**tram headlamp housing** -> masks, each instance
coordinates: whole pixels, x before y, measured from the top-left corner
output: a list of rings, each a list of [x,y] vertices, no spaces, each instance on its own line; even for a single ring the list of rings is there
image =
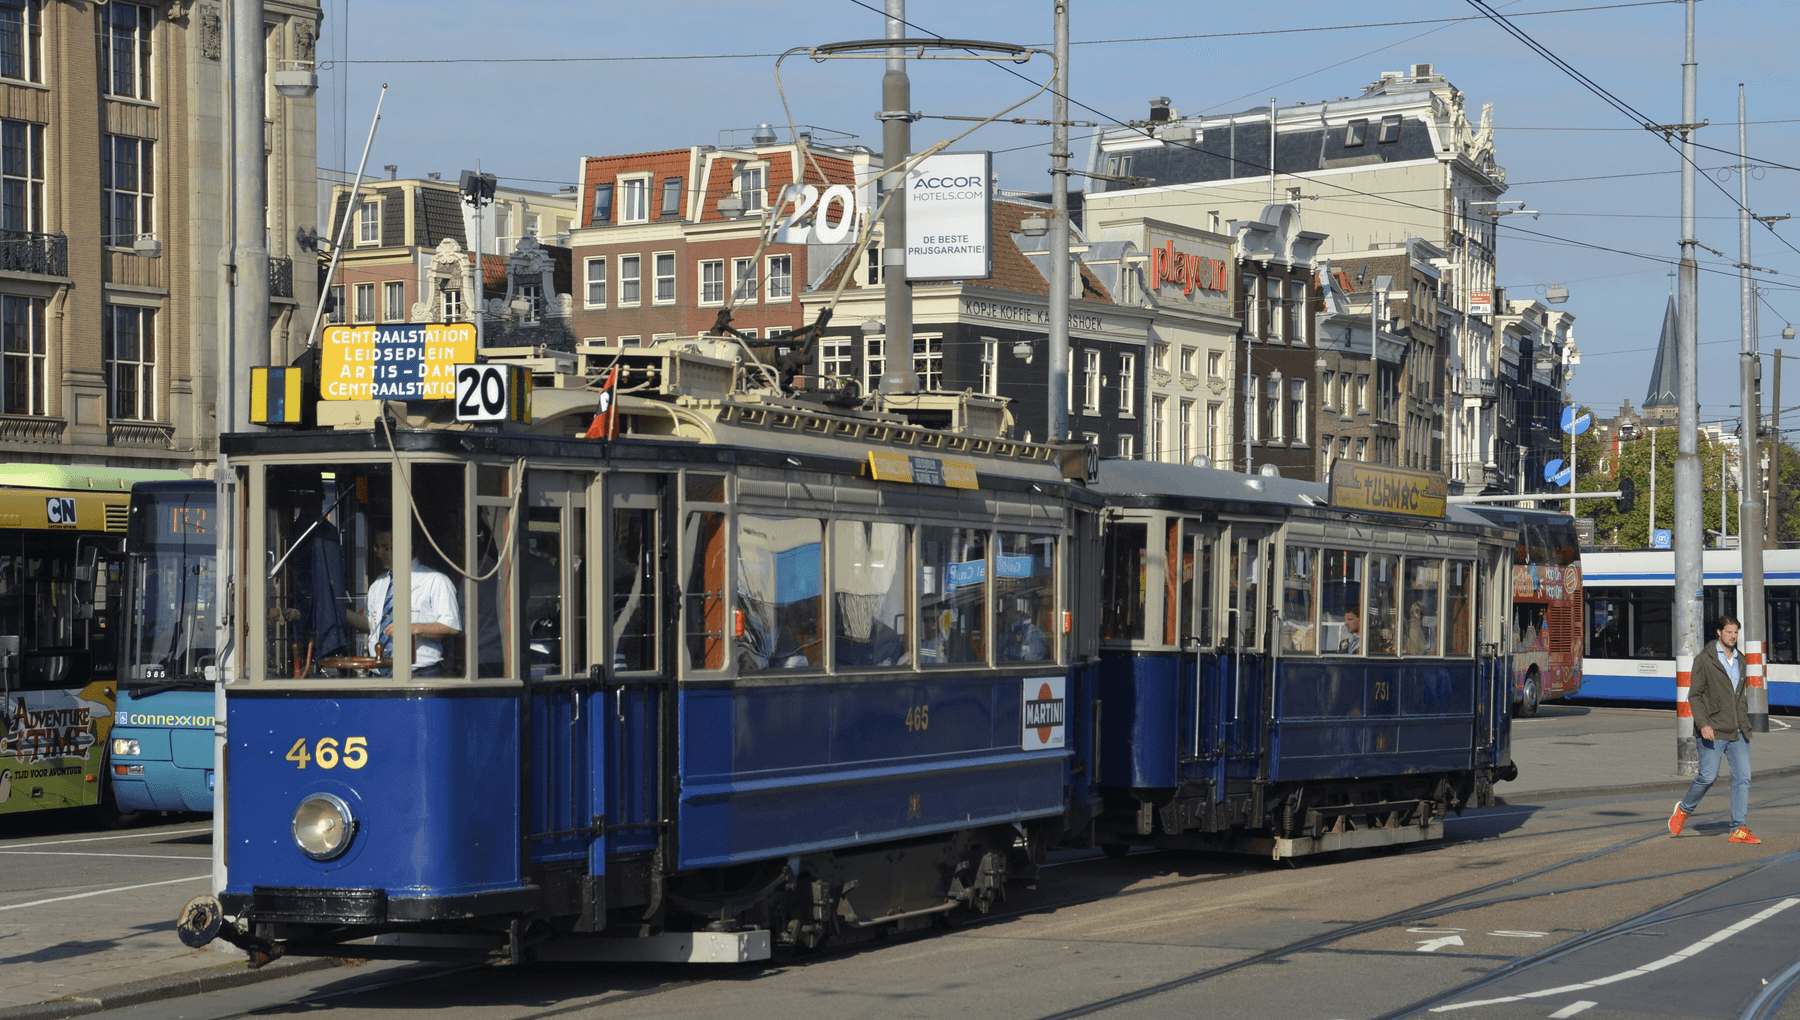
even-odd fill
[[[341,799],[329,793],[315,793],[306,797],[295,810],[292,820],[292,830],[295,841],[302,851],[315,860],[331,860],[341,855],[348,847],[356,831],[357,823],[348,805]]]
[[[140,742],[136,739],[122,738],[114,738],[112,742],[112,753],[117,756],[136,756],[141,754]]]

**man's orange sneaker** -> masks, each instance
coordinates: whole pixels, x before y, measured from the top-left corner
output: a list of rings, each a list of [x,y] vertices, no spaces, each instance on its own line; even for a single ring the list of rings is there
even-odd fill
[[[1668,822],[1668,826],[1671,836],[1678,836],[1683,830],[1685,822],[1689,816],[1689,812],[1683,809],[1680,801],[1678,801]]]
[[[1763,841],[1754,835],[1746,826],[1739,826],[1731,832],[1728,838],[1729,842],[1744,844],[1759,844]]]

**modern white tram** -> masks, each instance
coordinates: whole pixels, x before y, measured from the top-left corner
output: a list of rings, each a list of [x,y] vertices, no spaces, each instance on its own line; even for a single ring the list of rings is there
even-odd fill
[[[1673,553],[1669,549],[1617,552],[1583,551],[1581,557],[1584,573],[1586,642],[1581,699],[1614,699],[1670,703],[1675,700]],[[1763,638],[1770,707],[1800,708],[1800,549],[1769,550],[1763,554],[1768,633]],[[1742,619],[1742,562],[1739,550],[1704,550],[1704,639],[1711,640],[1715,623],[1722,612]]]

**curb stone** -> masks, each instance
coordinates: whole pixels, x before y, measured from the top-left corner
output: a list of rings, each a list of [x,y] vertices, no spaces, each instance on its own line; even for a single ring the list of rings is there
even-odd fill
[[[343,961],[328,956],[276,961],[253,970],[245,963],[235,963],[110,986],[47,1002],[0,1008],[0,1020],[58,1020],[170,998],[250,985],[282,977],[341,966]]]

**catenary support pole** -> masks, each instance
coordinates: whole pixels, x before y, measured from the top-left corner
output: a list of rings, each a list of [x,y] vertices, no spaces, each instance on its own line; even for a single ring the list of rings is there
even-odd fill
[[[914,361],[912,291],[905,274],[906,217],[904,195],[888,203],[884,216],[880,272],[884,288],[886,374],[881,389],[891,392],[887,378],[911,378]],[[889,48],[882,90],[883,157],[886,189],[891,192],[906,187],[905,174],[895,168],[910,156],[910,82],[902,49]],[[885,0],[886,39],[906,37],[905,0]]]
[[[1068,210],[1068,117],[1070,0],[1054,0],[1054,57],[1056,65],[1053,85],[1051,195],[1051,211],[1049,219],[1049,274],[1047,354],[1048,390],[1048,442],[1057,443],[1069,439],[1070,369],[1069,306],[1071,290],[1070,229]]]
[[[1740,463],[1739,542],[1744,598],[1740,610],[1749,684],[1749,720],[1754,731],[1767,733],[1769,726],[1768,692],[1761,667],[1762,651],[1768,636],[1764,590],[1761,487],[1751,475],[1759,463],[1760,398],[1756,377],[1760,358],[1755,327],[1755,297],[1750,274],[1751,242],[1746,125],[1744,87],[1740,82],[1738,100],[1740,211],[1739,215],[1741,323],[1740,374],[1742,435]]]
[[[1686,699],[1693,663],[1703,644],[1702,482],[1698,440],[1697,349],[1698,271],[1695,249],[1695,150],[1697,71],[1694,41],[1694,0],[1688,0],[1686,7],[1686,42],[1683,68],[1680,262],[1677,328],[1678,338],[1678,453],[1675,466],[1675,519],[1673,527],[1675,644],[1677,679],[1677,763],[1680,776],[1694,776],[1698,769],[1698,752],[1691,709]]]

